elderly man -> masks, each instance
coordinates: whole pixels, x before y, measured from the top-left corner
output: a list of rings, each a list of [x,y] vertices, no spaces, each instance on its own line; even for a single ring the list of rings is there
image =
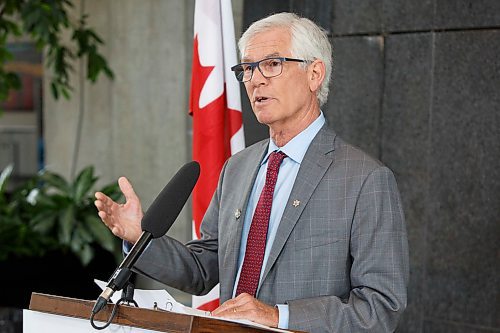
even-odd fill
[[[331,70],[331,47],[325,32],[309,20],[289,13],[282,13],[267,17],[251,25],[238,42],[243,62],[232,67],[238,80],[244,84],[257,120],[269,127],[270,138],[249,147],[229,159],[222,170],[217,188],[202,223],[202,239],[182,244],[166,236],[153,241],[135,265],[138,271],[166,284],[194,294],[205,294],[219,282],[222,304],[212,315],[233,318],[244,318],[270,326],[315,332],[393,332],[406,305],[406,288],[408,280],[408,249],[403,213],[395,180],[390,170],[358,149],[346,143],[327,126],[320,107],[326,101]],[[123,177],[118,180],[127,202],[120,206],[101,193],[96,193],[98,214],[114,234],[132,243],[139,239],[142,214],[140,203],[129,182]]]

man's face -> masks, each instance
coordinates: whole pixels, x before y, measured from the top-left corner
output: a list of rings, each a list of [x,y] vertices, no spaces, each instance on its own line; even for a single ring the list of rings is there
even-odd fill
[[[283,128],[294,124],[310,108],[311,104],[316,98],[315,93],[311,92],[308,82],[308,72],[301,67],[298,62],[283,62],[283,69],[281,75],[266,79],[256,67],[251,80],[244,84],[254,112],[258,121],[269,126],[277,126]],[[248,42],[242,62],[253,62],[272,57],[292,57],[290,33],[284,29],[275,29],[258,34]]]

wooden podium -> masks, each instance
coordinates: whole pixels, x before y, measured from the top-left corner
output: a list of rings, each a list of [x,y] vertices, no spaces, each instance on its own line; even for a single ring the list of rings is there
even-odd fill
[[[120,305],[111,326],[102,332],[160,332],[211,333],[220,332],[243,333],[270,332],[273,330],[252,327],[242,324],[203,317],[174,313],[166,311],[131,307],[124,305]],[[44,331],[41,326],[42,322],[48,322],[53,320],[55,326],[62,332],[81,332],[77,328],[78,324],[87,332],[97,331],[92,328],[89,319],[95,301],[82,300],[36,293],[32,293],[29,309],[24,312],[23,324],[25,333]],[[99,326],[106,322],[111,313],[113,305],[109,304],[95,316],[95,320]]]

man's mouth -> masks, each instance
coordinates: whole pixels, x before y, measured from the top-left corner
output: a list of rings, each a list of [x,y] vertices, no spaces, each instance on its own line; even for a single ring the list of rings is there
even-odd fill
[[[266,101],[270,99],[267,97],[259,96],[261,97],[256,97],[255,99],[255,103],[261,103]]]

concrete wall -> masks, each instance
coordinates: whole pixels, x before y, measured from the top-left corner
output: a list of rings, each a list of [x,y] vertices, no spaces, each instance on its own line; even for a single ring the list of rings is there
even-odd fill
[[[115,74],[114,82],[102,76],[94,86],[83,79],[85,71],[81,62],[74,63],[75,73],[71,79],[74,90],[70,101],[62,100],[54,101],[49,89],[45,89],[44,102],[44,134],[46,146],[46,167],[70,178],[86,165],[94,165],[102,184],[114,181],[120,176],[125,175],[131,180],[146,209],[158,193],[174,174],[190,157],[189,119],[187,109],[190,74],[193,4],[189,1],[143,1],[81,0],[75,2],[75,16],[82,12],[89,13],[89,23],[103,37],[105,44],[102,50]],[[190,235],[188,209],[182,215],[171,231],[177,237],[185,241]],[[45,86],[49,87],[46,76]]]

